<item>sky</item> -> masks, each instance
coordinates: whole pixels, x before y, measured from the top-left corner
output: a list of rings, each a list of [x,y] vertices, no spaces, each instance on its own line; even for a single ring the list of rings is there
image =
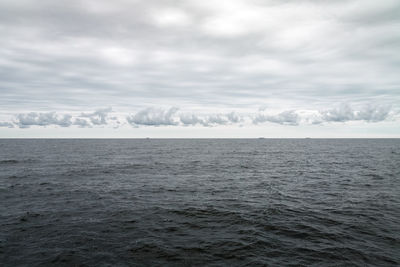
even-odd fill
[[[179,0],[73,0],[65,1],[43,0],[1,0],[0,5],[0,128],[0,138],[46,137],[73,138],[225,138],[282,138],[400,137],[400,0],[298,0],[231,0],[227,1]]]

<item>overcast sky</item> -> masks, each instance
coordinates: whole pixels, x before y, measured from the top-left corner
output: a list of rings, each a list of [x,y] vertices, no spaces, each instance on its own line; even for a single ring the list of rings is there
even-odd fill
[[[1,0],[0,5],[0,132],[0,137],[263,137],[400,137],[400,0],[302,0],[298,1],[272,0],[223,0],[215,1],[193,0],[178,1],[128,0],[73,0],[65,1],[43,0]]]

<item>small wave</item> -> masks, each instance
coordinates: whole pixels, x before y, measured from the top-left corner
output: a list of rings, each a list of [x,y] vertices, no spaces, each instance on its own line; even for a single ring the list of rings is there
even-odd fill
[[[19,221],[22,222],[26,222],[34,218],[40,217],[42,215],[38,213],[33,213],[27,212],[27,213],[20,217]]]
[[[34,163],[38,161],[39,160],[31,159],[25,159],[21,160],[11,159],[3,159],[5,160],[0,160],[0,164],[5,164],[3,165],[12,164],[29,163]]]
[[[11,159],[8,159],[4,160],[0,160],[0,164],[16,164],[20,162],[17,160]]]
[[[378,174],[372,173],[370,174],[367,175],[367,176],[372,178],[374,180],[383,180],[384,178],[384,177]]]
[[[174,251],[173,250],[161,245],[155,243],[151,243],[143,244],[138,243],[134,246],[130,250],[134,257],[138,257],[142,259],[147,258],[161,258],[168,261],[173,261],[178,260],[180,259],[179,254]]]
[[[7,177],[10,179],[22,179],[30,177],[30,175],[28,174],[24,174],[26,175],[11,175]]]
[[[185,208],[187,209],[179,210],[175,210],[169,211],[176,214],[181,215],[188,217],[207,218],[210,216],[219,217],[226,217],[238,215],[234,212],[230,211],[219,210],[214,208]]]

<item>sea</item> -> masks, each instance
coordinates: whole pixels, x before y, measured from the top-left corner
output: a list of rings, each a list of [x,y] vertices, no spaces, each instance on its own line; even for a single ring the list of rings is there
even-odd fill
[[[0,266],[400,266],[400,139],[0,139]]]

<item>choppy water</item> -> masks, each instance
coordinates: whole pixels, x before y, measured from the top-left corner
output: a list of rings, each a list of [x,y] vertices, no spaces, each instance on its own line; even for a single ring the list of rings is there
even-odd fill
[[[256,266],[260,265],[279,266],[398,266],[400,262],[400,140],[324,140],[308,139],[298,140],[266,139],[244,140],[0,140],[0,266],[140,266],[144,265],[165,266]]]

